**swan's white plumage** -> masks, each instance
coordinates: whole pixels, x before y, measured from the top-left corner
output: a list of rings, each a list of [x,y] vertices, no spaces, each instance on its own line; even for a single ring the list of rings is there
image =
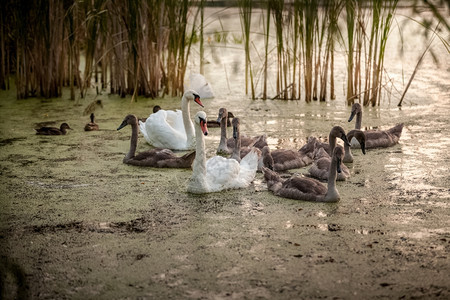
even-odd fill
[[[257,150],[254,149],[246,155],[239,164],[235,159],[225,158],[221,156],[215,156],[207,160],[206,165],[207,177],[207,182],[210,187],[212,192],[227,189],[235,189],[248,187],[254,179],[258,164],[258,157]]]
[[[170,111],[172,110],[160,110],[150,115],[145,122],[139,121],[139,127],[141,132],[148,143],[155,147],[161,148],[165,148],[173,150],[190,150],[195,148],[195,142],[194,127],[189,116],[189,101],[195,98],[195,92],[189,90],[184,95],[182,99],[182,110]]]
[[[200,121],[204,119],[206,123],[206,113],[200,112],[195,116],[196,148],[196,157],[193,166],[193,172],[188,185],[188,192],[195,193],[206,193],[215,192],[228,189],[235,189],[248,187],[254,179],[257,169],[260,150],[253,148],[239,163],[235,159],[225,158],[221,156],[214,156],[206,161],[203,133],[200,126]]]
[[[202,99],[205,99],[214,98],[214,93],[210,84],[202,74],[196,73],[192,73],[189,75],[189,79],[186,85],[186,82],[184,86],[188,86],[189,89],[195,90]]]
[[[172,111],[168,110],[159,110],[158,112],[151,114],[144,124],[141,120],[139,123],[140,129],[148,143],[158,148],[163,148],[179,150],[187,150],[195,148],[195,140],[194,136],[189,142],[188,139],[183,122],[181,110]],[[194,131],[193,126],[192,127],[192,131]]]

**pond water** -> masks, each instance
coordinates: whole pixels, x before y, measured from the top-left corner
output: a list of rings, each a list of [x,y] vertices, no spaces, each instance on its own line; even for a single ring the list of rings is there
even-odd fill
[[[121,160],[129,147],[130,129],[116,130],[125,115],[131,113],[146,118],[156,103],[166,109],[179,109],[180,99],[139,99],[135,102],[104,93],[97,98],[102,100],[104,107],[95,110],[100,131],[84,132],[83,127],[90,120],[82,111],[95,97],[92,90],[87,98],[70,101],[66,93],[61,99],[39,99],[15,100],[15,93],[0,91],[0,168],[2,267],[8,296],[18,289],[35,298],[166,298],[312,298],[323,297],[354,298],[358,297],[376,298],[395,297],[450,298],[450,266],[448,256],[450,248],[450,137],[450,62],[448,53],[436,45],[441,62],[436,66],[428,56],[415,77],[402,107],[398,108],[396,99],[386,96],[379,107],[363,108],[363,126],[386,129],[400,122],[405,124],[399,144],[387,149],[369,149],[366,155],[354,150],[355,162],[350,165],[351,179],[336,184],[342,198],[337,204],[317,204],[278,198],[268,192],[261,173],[257,174],[254,184],[249,189],[198,196],[186,194],[186,186],[191,170],[148,169],[124,165]],[[350,112],[343,94],[344,71],[337,74],[337,100],[324,102],[251,100],[244,94],[243,64],[233,64],[242,53],[240,49],[207,48],[220,58],[206,65],[205,75],[213,87],[216,98],[203,100],[207,115],[214,120],[220,107],[225,107],[241,119],[241,132],[247,135],[267,134],[270,147],[299,149],[309,136],[326,137],[332,126],[340,125],[347,130],[354,128],[354,123],[347,123]],[[407,43],[407,57],[388,56],[386,67],[391,77],[402,78],[402,72],[410,74],[422,49]],[[43,122],[54,125],[66,122],[73,128],[66,136],[36,136],[33,129]],[[211,128],[206,140],[207,156],[213,156],[219,141],[219,129]],[[149,149],[141,134],[137,151]],[[307,173],[307,168],[288,171],[288,173]],[[191,115],[202,108],[191,103]],[[189,71],[196,71],[198,66],[191,62]],[[25,282],[25,288],[17,287],[17,283]],[[396,50],[395,38],[390,47]]]

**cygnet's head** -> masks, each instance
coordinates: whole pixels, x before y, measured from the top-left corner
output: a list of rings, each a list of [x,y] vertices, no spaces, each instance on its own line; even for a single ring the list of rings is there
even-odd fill
[[[348,122],[351,122],[355,115],[362,112],[362,108],[360,104],[358,103],[354,103],[352,106],[351,114],[348,120]]]
[[[340,126],[334,126],[331,131],[330,134],[330,136],[333,136],[337,138],[341,138],[344,142],[345,143],[349,146],[350,146],[350,144],[348,140],[344,129]]]

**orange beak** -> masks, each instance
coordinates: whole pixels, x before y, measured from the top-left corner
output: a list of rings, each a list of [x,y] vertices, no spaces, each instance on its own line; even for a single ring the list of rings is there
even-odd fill
[[[200,122],[200,126],[202,130],[202,131],[205,136],[208,135],[207,125],[206,120],[203,120],[203,118]]]
[[[200,96],[196,94],[194,94],[194,101],[202,107],[204,107],[204,106],[201,101],[200,98]]]

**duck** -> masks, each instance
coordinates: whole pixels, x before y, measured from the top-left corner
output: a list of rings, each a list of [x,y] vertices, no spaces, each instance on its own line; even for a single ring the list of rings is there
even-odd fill
[[[278,173],[263,166],[262,170],[268,189],[274,193],[274,195],[285,198],[308,201],[319,202],[336,202],[340,200],[340,196],[336,186],[336,177],[341,171],[340,166],[344,154],[342,147],[336,147],[333,151],[331,162],[331,168],[329,169],[327,187],[326,187],[319,181],[313,178],[309,178],[297,175],[292,176],[287,179],[282,179]]]
[[[85,125],[84,130],[87,131],[94,131],[99,130],[99,126],[94,121],[94,117],[95,119],[94,113],[91,113],[90,118],[91,121]]]
[[[226,155],[231,154],[234,148],[235,144],[235,138],[227,138],[227,129],[226,124],[227,120],[228,112],[226,108],[220,108],[218,115],[217,122],[220,122],[221,133],[219,145],[216,153],[220,155]],[[248,147],[253,146],[261,150],[265,146],[267,146],[266,135],[259,135],[261,136],[250,137],[244,136],[240,136],[241,147]]]
[[[360,130],[354,129],[355,130],[350,130],[347,134],[347,139],[351,144],[351,141],[355,138],[360,145],[361,150],[364,155],[366,154],[365,147],[365,140],[366,140],[364,132]],[[343,160],[344,163],[352,163],[354,160],[351,150],[351,148],[348,144],[344,143],[344,152],[345,152]]]
[[[334,126],[331,130],[329,136],[329,144],[323,143],[319,143],[319,146],[315,149],[314,160],[312,165],[308,171],[311,176],[317,178],[321,180],[327,180],[329,172],[331,166],[331,162],[332,158],[329,153],[333,153],[335,147],[342,148],[342,152],[344,153],[344,149],[339,145],[336,145],[336,141],[337,137],[341,137],[343,140],[345,145],[350,146],[347,137],[343,128],[339,126]],[[350,170],[341,162],[340,168],[341,170],[336,179],[340,181],[344,181],[350,177]]]
[[[117,129],[120,130],[126,126],[131,125],[132,132],[130,142],[130,150],[123,159],[123,163],[131,165],[138,166],[161,168],[191,168],[191,166],[195,157],[195,151],[192,152],[179,157],[173,153],[170,149],[155,148],[144,152],[141,152],[135,155],[138,139],[138,118],[134,115],[130,114],[125,117],[123,121]]]
[[[36,129],[35,128],[37,136],[38,135],[66,135],[67,131],[67,129],[73,129],[66,123],[62,123],[60,126],[60,128],[54,127],[44,127],[46,126]]]
[[[389,129],[385,130],[368,130],[364,131],[366,139],[365,142],[365,149],[378,148],[382,148],[394,146],[398,143],[401,136],[404,125],[403,123],[400,123]],[[351,113],[348,122],[351,122],[356,115],[355,129],[361,130],[362,118],[362,108],[360,103],[353,103]],[[353,138],[350,145],[354,148],[360,148],[361,146],[358,142],[356,138]]]
[[[193,169],[192,174],[188,182],[187,191],[194,194],[200,194],[216,192],[224,190],[244,188],[249,186],[254,179],[256,174],[259,156],[261,151],[254,147],[246,156],[242,158],[240,162],[232,158],[227,158],[217,155],[206,160],[205,145],[204,135],[208,135],[206,112],[200,111],[194,116],[196,144],[196,156],[193,163]]]
[[[84,110],[83,114],[84,116],[88,115],[92,113],[96,110],[97,107],[99,107],[103,109],[103,104],[101,99],[95,99],[90,103],[88,104]]]
[[[207,123],[208,128],[215,128],[220,127],[220,120],[208,120],[208,125]],[[232,125],[231,121],[234,117],[234,116],[232,112],[228,112],[227,114],[227,118],[226,125],[227,127],[231,127]]]
[[[305,167],[313,162],[313,158],[314,150],[318,141],[316,137],[309,137],[307,143],[298,150],[286,149],[278,149],[271,151],[268,147],[264,147],[262,153],[263,161],[263,165],[276,172]]]
[[[194,127],[190,117],[190,101],[193,101],[202,107],[204,107],[200,99],[200,96],[193,90],[187,90],[183,95],[181,102],[181,111],[159,110],[157,112],[150,115],[145,122],[139,121],[140,130],[149,144],[155,147],[176,150],[191,150],[195,148],[195,142]]]

